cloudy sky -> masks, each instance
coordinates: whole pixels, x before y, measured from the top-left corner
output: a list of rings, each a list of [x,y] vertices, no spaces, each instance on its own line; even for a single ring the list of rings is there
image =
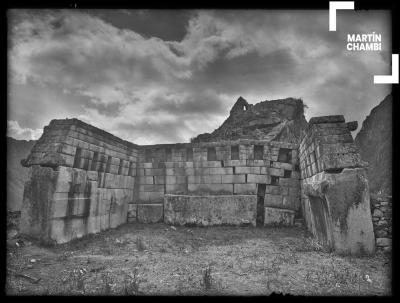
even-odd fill
[[[18,139],[37,139],[50,120],[75,117],[138,144],[186,142],[199,133],[211,132],[227,118],[230,109],[240,95],[250,103],[289,97],[302,98],[307,105],[306,118],[319,115],[344,114],[347,121],[358,120],[359,126],[372,109],[391,91],[391,85],[373,84],[373,75],[391,74],[391,15],[384,11],[339,11],[336,32],[328,32],[328,11],[224,10],[157,11],[151,10],[11,10],[8,15],[9,32],[8,43],[8,135]],[[382,35],[382,52],[351,52],[346,50],[347,33],[366,34],[374,32]]]

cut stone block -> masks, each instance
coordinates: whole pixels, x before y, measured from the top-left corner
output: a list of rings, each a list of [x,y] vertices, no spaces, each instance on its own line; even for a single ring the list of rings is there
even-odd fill
[[[247,182],[252,183],[270,184],[271,183],[271,179],[270,176],[266,175],[262,175],[248,174],[247,177]]]
[[[260,174],[261,169],[259,168],[261,167],[235,167],[235,174]]]
[[[271,206],[276,207],[283,208],[283,196],[281,195],[265,194],[264,201],[264,205],[267,206]]]
[[[257,185],[253,183],[253,184],[233,184],[234,194],[245,195],[253,195],[257,193]]]
[[[221,182],[221,175],[199,175],[197,176],[188,176],[188,183],[197,184],[220,184]]]
[[[226,224],[233,225],[237,225],[250,224],[255,226],[256,216],[256,208],[257,200],[256,196],[242,196],[238,195],[222,196],[195,196],[173,195],[165,195],[164,206],[164,222],[168,224],[179,225],[191,224],[203,226],[218,225]]]
[[[264,225],[267,226],[271,225],[274,226],[293,226],[294,222],[294,218],[295,212],[291,210],[277,208],[265,207],[265,212]]]
[[[231,184],[188,184],[188,189],[189,193],[207,194],[217,194],[221,195],[228,194],[232,194],[233,192],[233,185]]]
[[[245,183],[246,181],[245,175],[244,174],[242,175],[222,175],[222,183]]]
[[[154,223],[163,221],[163,204],[138,204],[137,207],[137,221],[143,223]]]

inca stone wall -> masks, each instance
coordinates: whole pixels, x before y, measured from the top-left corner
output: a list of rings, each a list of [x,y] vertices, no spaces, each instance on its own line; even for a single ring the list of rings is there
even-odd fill
[[[295,211],[299,210],[300,202],[299,165],[298,166],[297,144],[254,140],[238,140],[234,141],[226,141],[188,144],[162,145],[144,146],[140,149],[137,173],[137,199],[131,203],[137,203],[136,207],[131,205],[130,222],[136,217],[138,221],[145,221],[140,215],[140,208],[151,209],[160,213],[160,217],[153,217],[157,222],[162,220],[161,212],[156,209],[162,209],[165,194],[188,196],[232,196],[232,204],[236,195],[262,196],[262,208],[263,224],[283,223],[292,224]],[[172,219],[167,216],[171,213],[164,212],[164,220],[168,222]],[[187,199],[186,203],[188,208],[194,199]],[[215,212],[224,211],[214,204]],[[172,204],[174,199],[169,199],[167,203]],[[211,220],[207,225],[214,224]],[[187,223],[193,223],[191,219]],[[197,203],[193,202],[194,208]]]
[[[308,229],[324,244],[341,253],[348,253],[353,254],[374,252],[375,244],[372,222],[371,218],[369,188],[365,167],[366,163],[362,162],[350,132],[358,127],[355,122],[345,123],[344,116],[327,116],[312,118],[300,144],[300,159],[303,215]]]
[[[369,191],[365,165],[361,160],[350,132],[358,127],[355,122],[345,123],[343,116],[313,117],[303,132],[300,146],[296,141],[296,137],[287,133],[284,137],[294,139],[293,143],[275,141],[278,136],[268,139],[242,139],[227,141],[138,146],[76,119],[54,120],[48,125],[26,160],[21,163],[30,168],[30,177],[25,186],[20,228],[21,232],[48,242],[63,243],[82,236],[115,227],[124,223],[137,221],[146,223],[161,222],[172,224],[219,225],[224,224],[261,226],[266,225],[293,225],[295,216],[303,215],[308,229],[322,242],[339,252],[355,254],[374,251],[375,241],[371,216]],[[382,211],[383,217],[374,220],[378,246],[387,246],[389,234],[385,224],[390,213],[384,212],[385,203],[374,203],[374,215],[378,216]]]
[[[95,233],[117,226],[126,222],[128,204],[133,198],[137,159],[137,146],[125,141],[76,119],[54,120],[44,128],[44,133],[33,148],[28,158],[22,162],[24,166],[30,167],[30,177],[25,185],[20,228],[22,233],[38,238],[46,242],[52,242],[63,243],[90,233]]]
[[[376,248],[388,252],[392,250],[392,196],[371,194],[371,207],[372,219],[374,230],[375,237],[376,241]]]

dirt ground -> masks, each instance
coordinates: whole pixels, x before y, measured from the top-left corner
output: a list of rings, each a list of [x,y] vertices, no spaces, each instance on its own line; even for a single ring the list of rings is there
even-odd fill
[[[163,224],[143,224],[135,223],[53,247],[45,247],[34,241],[17,237],[7,242],[7,270],[6,293],[10,295],[52,294],[117,295],[268,295],[273,292],[277,293],[297,295],[391,295],[391,263],[390,256],[379,253],[374,256],[353,257],[336,255],[322,250],[318,244],[306,236],[302,228],[202,227],[173,227]]]

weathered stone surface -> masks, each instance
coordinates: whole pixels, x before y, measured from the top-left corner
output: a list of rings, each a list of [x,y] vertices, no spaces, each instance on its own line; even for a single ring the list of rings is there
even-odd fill
[[[292,226],[294,223],[294,218],[295,212],[290,210],[277,208],[265,207],[265,214],[264,225],[269,226],[269,225],[276,226]]]
[[[163,221],[163,204],[138,204],[137,207],[137,221],[143,223],[154,223]]]
[[[369,190],[365,169],[345,169],[341,174],[333,174],[321,173],[323,180],[312,183],[303,182],[303,189],[307,189],[305,192],[308,197],[309,206],[305,207],[305,211],[311,213],[306,218],[312,217],[311,231],[316,236],[326,245],[333,247],[337,252],[344,253],[356,254],[364,252],[373,253],[375,248],[375,243],[369,203]]]
[[[306,127],[307,123],[304,117],[304,108],[302,100],[290,98],[277,100],[266,101],[258,103],[254,105],[249,104],[241,96],[232,108],[229,117],[220,127],[210,134],[208,133],[202,134],[193,139],[192,142],[214,142],[228,139],[233,140],[241,138],[273,140],[287,142],[298,141],[302,130]]]
[[[332,153],[330,154],[324,154],[321,158],[321,162],[322,160],[324,170],[328,171],[333,170],[345,168],[349,168],[362,167],[366,166],[366,162],[365,164],[361,159],[359,154],[357,153]]]
[[[253,183],[254,184],[234,184],[233,186],[234,192],[233,190],[234,194],[243,195],[252,195],[256,194],[257,190],[257,185]]]
[[[51,226],[48,217],[52,207],[53,195],[57,184],[58,172],[49,167],[43,167],[35,165],[31,170],[29,179],[25,185],[23,202],[21,211],[20,228],[20,233],[42,239],[45,241],[51,236]]]
[[[313,117],[308,121],[309,125],[315,124],[330,123],[341,123],[345,122],[344,116],[342,115],[332,115],[328,116]]]
[[[376,241],[376,245],[379,246],[391,246],[392,244],[392,240],[388,238],[377,238]]]
[[[178,225],[191,224],[204,226],[215,225],[226,225],[224,224],[235,225],[250,224],[255,226],[256,222],[256,208],[257,200],[256,196],[243,196],[239,195],[229,196],[194,196],[172,195],[165,195],[164,202],[164,222],[168,224]]]
[[[347,122],[346,125],[348,130],[351,131],[355,131],[358,127],[358,121],[350,121],[352,122]]]

